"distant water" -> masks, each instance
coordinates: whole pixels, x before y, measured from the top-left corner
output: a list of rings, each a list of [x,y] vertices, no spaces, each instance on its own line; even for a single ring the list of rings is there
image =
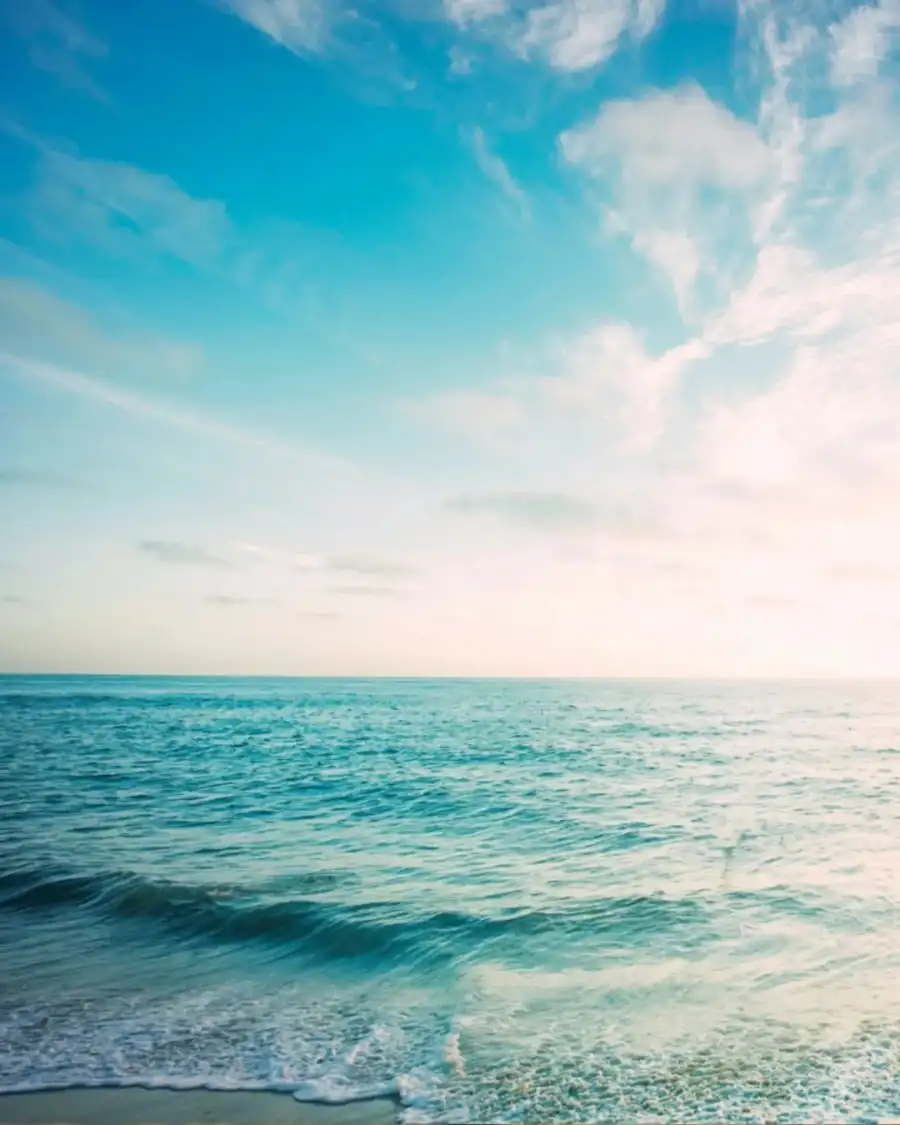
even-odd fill
[[[403,1121],[853,1121],[900,1115],[900,685],[117,679],[0,677],[0,1088],[122,1083],[286,1089],[300,1098],[342,1099],[393,1091]]]

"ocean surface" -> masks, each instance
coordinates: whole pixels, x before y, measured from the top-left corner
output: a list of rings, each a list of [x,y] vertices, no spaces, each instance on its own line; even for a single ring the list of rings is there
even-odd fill
[[[900,1115],[900,684],[259,680],[0,677],[0,1088],[10,1091],[95,1083],[285,1089],[299,1098],[341,1101],[391,1091],[404,1122],[697,1121],[864,1121]]]

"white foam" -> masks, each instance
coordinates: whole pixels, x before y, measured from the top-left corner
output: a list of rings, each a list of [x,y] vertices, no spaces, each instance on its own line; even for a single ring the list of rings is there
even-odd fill
[[[342,1105],[378,1099],[395,1099],[399,1097],[399,1081],[393,1081],[366,1087],[354,1087],[339,1075],[332,1075],[304,1083],[292,1091],[293,1097],[300,1102]]]

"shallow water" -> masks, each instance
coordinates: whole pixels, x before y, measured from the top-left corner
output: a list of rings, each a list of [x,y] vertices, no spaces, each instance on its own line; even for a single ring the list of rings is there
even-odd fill
[[[6,1090],[86,1083],[131,1083],[279,1089],[336,1100],[393,1089],[405,1121],[871,1120],[900,1114],[900,684],[108,679],[0,677],[0,1087]]]

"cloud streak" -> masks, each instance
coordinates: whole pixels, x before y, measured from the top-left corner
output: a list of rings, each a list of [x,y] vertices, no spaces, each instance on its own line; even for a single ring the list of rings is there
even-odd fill
[[[462,495],[448,499],[445,506],[449,511],[469,515],[485,515],[541,531],[552,532],[562,532],[588,529],[596,526],[598,521],[598,511],[593,503],[580,497],[554,492],[509,492],[479,495]]]
[[[334,595],[342,597],[385,599],[401,598],[406,594],[395,586],[382,586],[358,583],[360,584],[342,584],[331,587],[330,592]]]
[[[368,577],[397,580],[415,577],[420,573],[418,569],[408,564],[392,559],[366,554],[335,555],[324,560],[324,566],[331,571]]]
[[[176,541],[144,540],[137,545],[139,550],[159,562],[176,566],[199,567],[217,569],[230,569],[232,564],[227,560],[198,545]]]
[[[208,603],[223,607],[254,607],[278,604],[275,598],[266,598],[216,594],[210,594],[205,599]]]
[[[496,185],[507,198],[515,205],[523,219],[528,219],[531,214],[526,193],[513,176],[505,162],[495,153],[491,151],[483,131],[479,126],[472,131],[472,146],[476,161],[485,176]]]
[[[170,428],[187,431],[214,441],[288,461],[310,469],[333,469],[344,464],[338,459],[258,435],[163,401],[136,393],[112,383],[60,367],[0,352],[0,364],[21,378],[45,383],[59,390],[148,421],[158,423]]]
[[[222,7],[280,45],[298,54],[319,53],[325,49],[328,39],[329,21],[325,0],[220,0]]]
[[[77,482],[72,478],[62,474],[46,470],[18,469],[0,469],[0,487],[21,488],[51,489],[55,490],[60,489],[67,491],[78,487]]]
[[[157,256],[180,260],[198,268],[210,268],[220,257],[233,233],[225,207],[220,201],[197,199],[181,189],[170,177],[124,163],[90,159],[44,146],[41,151],[38,178],[28,201],[32,221],[40,232],[58,242],[76,238],[121,258],[140,259],[149,252]]]
[[[107,54],[107,45],[50,0],[1,0],[0,5],[0,17],[27,46],[29,60],[34,67],[54,75],[66,86],[84,91],[102,100],[105,95],[85,67],[89,60],[101,58]]]
[[[94,370],[107,370],[117,375],[136,370],[184,376],[195,373],[204,362],[201,349],[193,345],[139,333],[109,335],[88,311],[23,278],[0,277],[0,340],[8,351],[37,360],[87,366]]]

